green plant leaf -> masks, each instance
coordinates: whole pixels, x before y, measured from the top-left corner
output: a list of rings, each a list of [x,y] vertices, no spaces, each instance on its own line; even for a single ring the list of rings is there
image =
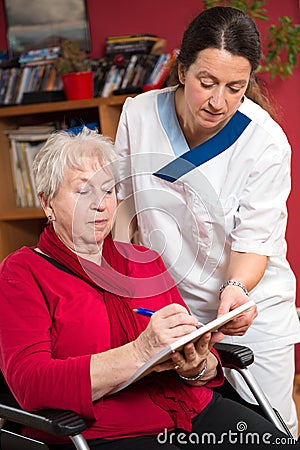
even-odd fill
[[[292,75],[294,67],[298,65],[298,56],[300,52],[300,24],[293,24],[293,19],[288,16],[282,16],[278,18],[279,25],[271,24],[268,30],[268,34],[264,44],[267,50],[266,55],[262,57],[262,60],[256,72],[268,72],[272,80],[276,75],[282,79]],[[216,6],[229,6],[237,8],[250,15],[254,21],[258,19],[268,21],[270,20],[267,14],[266,6],[268,2],[267,0],[224,0],[220,1],[216,0],[202,0],[206,9]]]

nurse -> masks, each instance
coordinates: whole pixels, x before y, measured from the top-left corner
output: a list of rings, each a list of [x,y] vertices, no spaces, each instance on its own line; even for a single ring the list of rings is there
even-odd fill
[[[296,412],[292,397],[294,370],[294,344],[299,341],[300,331],[295,305],[295,278],[287,260],[285,235],[287,219],[286,201],[291,188],[290,173],[291,148],[284,132],[272,117],[272,108],[262,93],[255,75],[261,56],[261,45],[259,33],[252,19],[239,10],[228,7],[215,7],[204,11],[195,18],[185,31],[177,62],[176,78],[173,87],[147,92],[125,102],[118,129],[115,148],[122,158],[119,198],[121,202],[115,231],[117,239],[130,239],[137,228],[137,238],[140,243],[159,252],[175,280],[186,303],[201,322],[206,322],[247,301],[249,297],[257,303],[257,309],[240,317],[222,330],[226,335],[225,341],[250,346],[255,353],[254,374],[272,404],[282,415],[294,436],[298,437]],[[241,379],[233,379],[231,374],[231,381],[247,400],[248,395]]]

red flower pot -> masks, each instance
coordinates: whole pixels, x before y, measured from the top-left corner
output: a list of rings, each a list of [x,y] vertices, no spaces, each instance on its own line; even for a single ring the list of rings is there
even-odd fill
[[[93,74],[92,70],[87,72],[77,72],[61,75],[62,79],[65,93],[67,100],[75,100],[93,98]]]

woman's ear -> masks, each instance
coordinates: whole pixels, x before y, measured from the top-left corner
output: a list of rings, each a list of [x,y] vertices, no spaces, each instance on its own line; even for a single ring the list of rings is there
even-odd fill
[[[40,194],[38,195],[42,208],[43,209],[46,216],[49,220],[49,221],[53,221],[54,219],[53,210],[50,204],[45,199],[43,194]]]

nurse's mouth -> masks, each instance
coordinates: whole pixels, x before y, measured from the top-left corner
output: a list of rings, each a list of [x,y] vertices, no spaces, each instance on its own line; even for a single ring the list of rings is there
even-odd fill
[[[215,113],[217,112],[212,112],[210,111],[205,109],[205,110],[203,111],[212,117],[219,117],[223,115],[223,114],[224,113],[220,112]]]

